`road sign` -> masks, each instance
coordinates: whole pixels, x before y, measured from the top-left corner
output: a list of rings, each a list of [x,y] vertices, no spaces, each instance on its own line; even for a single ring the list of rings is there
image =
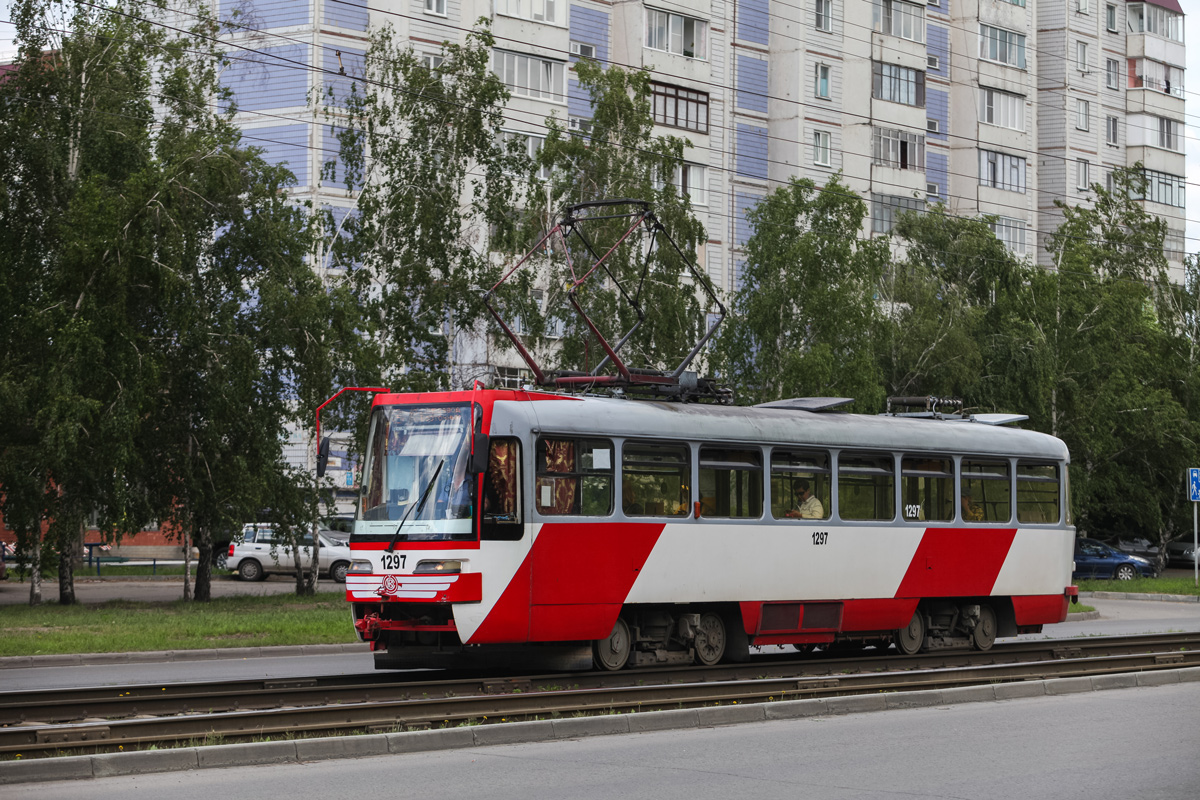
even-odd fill
[[[1200,468],[1189,468],[1189,478],[1190,500],[1193,502],[1200,502]]]

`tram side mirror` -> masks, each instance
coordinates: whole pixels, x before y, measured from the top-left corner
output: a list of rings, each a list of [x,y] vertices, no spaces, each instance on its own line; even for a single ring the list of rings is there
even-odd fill
[[[468,471],[473,474],[479,474],[483,473],[487,470],[489,453],[489,435],[482,433],[476,433],[473,439],[473,452],[471,455],[468,467]]]
[[[324,436],[320,442],[318,450],[316,470],[317,478],[325,477],[328,461],[331,442],[331,436]]]

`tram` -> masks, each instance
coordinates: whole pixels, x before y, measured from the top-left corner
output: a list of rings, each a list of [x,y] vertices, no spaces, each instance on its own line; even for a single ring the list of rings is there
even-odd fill
[[[842,412],[843,399],[804,398],[752,407],[639,400],[528,390],[480,389],[437,393],[378,393],[373,401],[346,588],[357,636],[371,645],[377,668],[493,664],[617,670],[627,666],[742,660],[764,644],[830,648],[893,645],[905,655],[943,647],[990,648],[997,637],[1036,632],[1065,618],[1075,587],[1071,585],[1074,532],[1070,515],[1067,448],[1055,437],[998,424],[1015,418],[939,413],[862,415]]]

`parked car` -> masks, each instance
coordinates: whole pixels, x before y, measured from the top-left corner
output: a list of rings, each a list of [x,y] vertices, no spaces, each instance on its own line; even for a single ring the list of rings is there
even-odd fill
[[[1147,539],[1138,537],[1121,537],[1116,540],[1115,547],[1119,551],[1142,558],[1153,563],[1157,563],[1161,552],[1160,548]]]
[[[1191,568],[1194,564],[1194,555],[1195,551],[1193,543],[1193,537],[1189,537],[1168,543],[1167,548],[1167,559],[1169,564]]]
[[[1157,565],[1147,559],[1125,553],[1094,539],[1083,538],[1076,541],[1074,560],[1075,564],[1072,578],[1114,578],[1120,580],[1128,580],[1138,577],[1154,577],[1157,573]]]
[[[276,541],[273,525],[260,523],[244,525],[240,539],[236,539],[229,545],[227,563],[229,569],[236,571],[241,579],[249,581],[264,580],[269,573],[294,574],[295,565],[290,545],[283,541]],[[318,558],[319,574],[326,575],[335,582],[343,583],[350,564],[350,552],[348,544],[333,540],[320,531],[320,548]],[[299,542],[301,563],[305,569],[311,566],[313,543],[312,532],[303,535]]]

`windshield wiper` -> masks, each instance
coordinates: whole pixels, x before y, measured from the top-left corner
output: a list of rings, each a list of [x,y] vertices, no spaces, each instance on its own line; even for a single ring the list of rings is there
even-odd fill
[[[433,474],[429,480],[415,509],[419,514],[423,508],[436,482],[436,480],[445,461],[444,457],[439,463]],[[395,544],[407,519],[414,509],[414,505],[410,504],[404,516],[401,520],[386,549],[386,552],[392,552]]]

